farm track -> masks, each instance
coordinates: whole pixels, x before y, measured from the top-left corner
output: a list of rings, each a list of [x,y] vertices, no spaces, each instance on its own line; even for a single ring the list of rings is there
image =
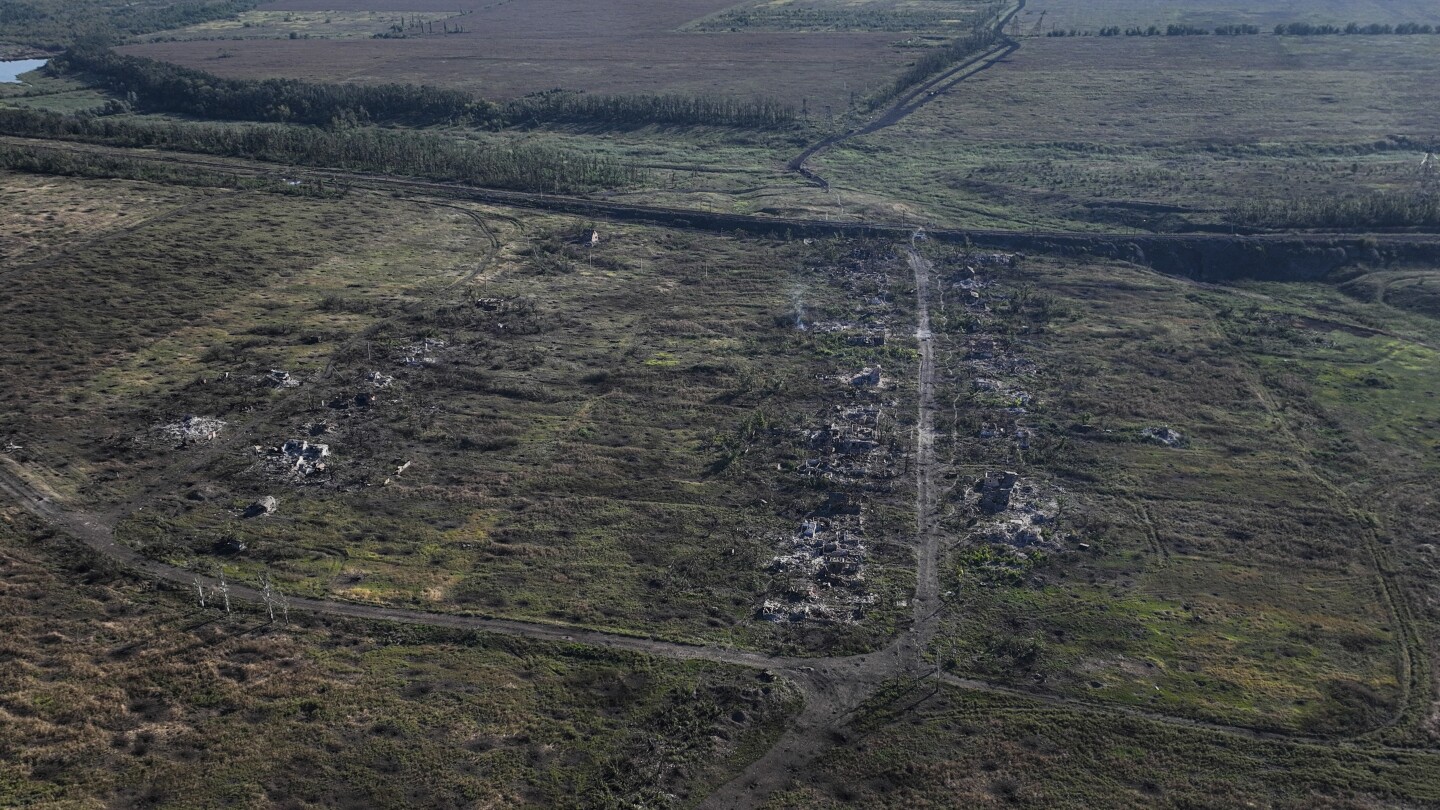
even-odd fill
[[[314,598],[288,598],[289,608],[318,615],[476,631],[562,644],[586,645],[677,660],[700,660],[766,670],[786,678],[803,698],[802,708],[774,747],[704,801],[702,808],[743,808],[759,806],[769,796],[787,786],[827,749],[850,739],[852,714],[885,685],[900,680],[943,683],[957,688],[1035,701],[1040,707],[1127,717],[1258,740],[1353,748],[1370,752],[1414,753],[1416,749],[1384,746],[1364,735],[1352,740],[1310,737],[1200,721],[1158,712],[1006,687],[940,672],[925,659],[925,651],[937,633],[941,610],[939,565],[943,539],[940,527],[942,464],[936,456],[934,425],[936,377],[935,339],[928,326],[933,266],[913,248],[907,256],[915,281],[919,362],[915,443],[916,510],[914,542],[917,582],[910,627],[886,648],[862,655],[810,658],[678,642],[563,625],[472,615],[452,614]],[[27,475],[20,465],[0,455],[0,494],[18,503],[55,529],[76,537],[101,556],[143,576],[184,589],[218,586],[218,580],[146,557],[116,540],[113,527],[134,502],[105,515],[70,507],[61,498]],[[255,588],[230,582],[230,594],[237,599],[259,604],[265,597]],[[913,689],[901,697],[917,706],[934,694],[913,700]]]

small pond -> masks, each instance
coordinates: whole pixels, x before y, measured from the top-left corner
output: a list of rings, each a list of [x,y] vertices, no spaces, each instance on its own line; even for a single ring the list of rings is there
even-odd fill
[[[38,69],[46,64],[48,60],[40,59],[28,59],[26,60],[14,60],[8,61],[0,60],[0,83],[20,83],[18,75]]]

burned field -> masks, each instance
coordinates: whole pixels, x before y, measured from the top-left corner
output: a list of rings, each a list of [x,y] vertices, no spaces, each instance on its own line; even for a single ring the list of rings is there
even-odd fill
[[[125,48],[126,53],[174,62],[235,78],[291,77],[316,81],[401,82],[468,89],[488,98],[505,99],[560,88],[596,93],[681,93],[705,96],[773,97],[798,107],[845,109],[852,97],[879,86],[914,58],[913,49],[895,47],[895,33],[856,31],[818,34],[762,31],[680,32],[682,25],[728,5],[716,0],[690,0],[680,3],[633,0],[602,5],[568,1],[548,4],[543,15],[524,3],[499,3],[470,9],[437,25],[441,31],[388,39],[305,38],[306,31],[297,27],[297,38],[198,40],[146,43]],[[315,5],[280,3],[263,7],[266,12],[435,12],[435,8],[406,9],[396,4],[326,3]],[[375,20],[376,34],[388,31],[385,20]],[[320,19],[314,29],[319,38],[327,28]],[[463,27],[463,31],[445,34],[442,26]]]
[[[104,320],[74,330],[69,346],[26,346],[17,335],[5,367],[15,407],[4,428],[15,461],[51,488],[127,509],[116,535],[149,556],[246,581],[269,575],[287,593],[569,623],[680,638],[710,638],[763,647],[865,646],[893,631],[910,584],[905,568],[906,426],[913,349],[886,330],[909,319],[903,295],[895,295],[895,256],[857,243],[787,244],[600,225],[593,245],[586,223],[378,198],[314,201],[259,194],[218,197],[92,246],[34,262],[51,280],[14,298],[12,329],[27,329],[75,302],[64,272],[95,265],[87,296],[125,306],[133,335]],[[140,257],[171,243],[174,273],[210,261],[212,273],[169,299],[127,296],[122,265],[156,278],[168,268]],[[312,234],[302,250],[281,249],[279,241],[303,226]],[[208,226],[204,257],[179,248]],[[85,341],[94,367],[61,361]],[[813,543],[794,545],[808,525]]]

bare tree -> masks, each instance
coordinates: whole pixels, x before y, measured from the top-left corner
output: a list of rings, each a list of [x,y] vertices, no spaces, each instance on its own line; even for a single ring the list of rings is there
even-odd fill
[[[261,597],[267,611],[269,619],[273,623],[275,619],[275,609],[277,602],[271,577],[268,571],[261,575],[260,581],[261,589]]]
[[[225,578],[224,565],[220,566],[218,578],[220,582],[216,589],[222,596],[224,609],[227,619],[233,617],[229,595],[230,592],[228,584]]]
[[[200,608],[204,609],[206,606],[206,594],[202,578],[196,574],[193,584],[196,592],[197,598]]]

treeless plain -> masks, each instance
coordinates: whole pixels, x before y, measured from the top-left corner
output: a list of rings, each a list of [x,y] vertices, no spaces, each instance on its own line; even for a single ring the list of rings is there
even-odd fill
[[[127,53],[177,63],[234,78],[292,77],[319,81],[404,82],[465,88],[499,100],[560,87],[596,93],[674,93],[771,97],[819,111],[826,105],[842,110],[851,98],[883,83],[914,58],[915,50],[894,47],[895,33],[786,33],[764,32],[680,33],[676,30],[685,23],[730,5],[722,0],[684,0],[675,3],[650,0],[620,0],[600,7],[582,0],[546,0],[540,3],[510,1],[469,9],[451,19],[465,32],[390,39],[296,39],[156,42],[124,48]],[[343,0],[339,1],[275,3],[266,10],[436,11],[437,0],[427,2]]]

